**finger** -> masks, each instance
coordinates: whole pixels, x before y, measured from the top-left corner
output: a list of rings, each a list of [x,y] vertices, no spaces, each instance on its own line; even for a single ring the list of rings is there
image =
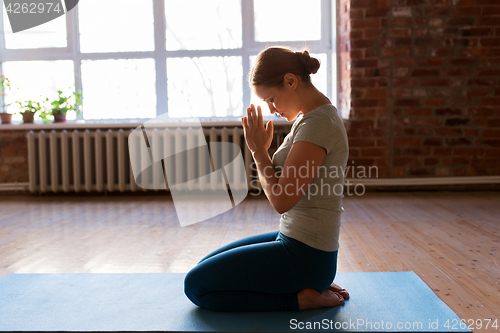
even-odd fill
[[[245,129],[249,126],[246,124],[246,117],[244,117],[241,119],[242,125],[244,130],[247,130]]]
[[[245,128],[243,129],[246,129],[248,131],[250,126],[249,121],[250,120],[246,117],[245,116],[244,124]]]
[[[255,106],[252,103],[250,107],[251,109],[251,119],[250,119],[252,127],[253,126],[257,126],[257,120],[258,120],[257,118]]]
[[[248,107],[247,110],[247,125],[249,126],[251,123],[252,116],[251,115],[251,107]]]
[[[263,119],[262,110],[260,106],[258,106],[257,109],[258,118],[257,122],[259,127],[264,127]]]
[[[266,127],[266,130],[268,134],[271,138],[272,139],[274,127],[273,122],[272,120],[269,120]]]

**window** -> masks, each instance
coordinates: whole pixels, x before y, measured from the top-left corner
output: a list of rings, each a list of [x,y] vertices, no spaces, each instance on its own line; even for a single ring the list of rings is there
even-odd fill
[[[306,48],[322,62],[319,72],[312,76],[313,83],[336,104],[337,90],[335,36],[335,2],[330,0],[134,0],[84,0],[67,14],[35,28],[13,34],[3,4],[0,20],[4,32],[0,34],[0,69],[11,81],[13,93],[6,97],[6,103],[43,97],[55,98],[58,90],[68,91],[81,90],[84,101],[84,112],[78,115],[78,119],[149,119],[165,113],[172,117],[241,117],[250,103],[259,104],[269,116],[267,105],[255,98],[246,81],[256,55],[267,46],[282,45],[297,49]],[[17,111],[15,103],[8,110]]]

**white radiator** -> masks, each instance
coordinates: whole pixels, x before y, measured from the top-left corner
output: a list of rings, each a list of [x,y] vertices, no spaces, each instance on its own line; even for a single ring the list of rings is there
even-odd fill
[[[128,145],[128,138],[134,129],[125,129],[88,130],[36,131],[31,131],[27,133],[28,144],[29,190],[34,193],[55,192],[79,192],[147,191],[136,185],[131,167]],[[240,146],[245,164],[246,180],[248,188],[256,188],[256,171],[252,166],[253,160],[250,152],[246,146],[243,133],[243,129],[239,127],[229,128],[203,128],[203,133],[207,142],[231,142]],[[182,151],[185,138],[186,128],[178,128],[172,131],[156,130],[153,139],[155,147],[165,147],[169,145]],[[275,135],[275,147],[281,143],[283,134],[278,131]],[[177,174],[182,177],[195,171],[189,170],[178,170]],[[181,178],[167,181],[182,182]],[[252,187],[249,184],[254,180]]]

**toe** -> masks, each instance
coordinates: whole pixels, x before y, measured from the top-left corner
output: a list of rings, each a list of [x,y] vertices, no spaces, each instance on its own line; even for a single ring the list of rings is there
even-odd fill
[[[336,292],[334,293],[337,295],[339,302],[339,304],[343,304],[344,302],[344,298],[340,293]]]
[[[334,292],[340,292],[341,290],[341,288],[337,285],[333,283],[327,288],[330,290]]]
[[[341,290],[342,288],[338,285],[334,283],[331,283],[330,288],[335,291],[337,292]]]
[[[349,299],[349,294],[344,288],[343,290],[339,292],[343,297],[345,299]]]

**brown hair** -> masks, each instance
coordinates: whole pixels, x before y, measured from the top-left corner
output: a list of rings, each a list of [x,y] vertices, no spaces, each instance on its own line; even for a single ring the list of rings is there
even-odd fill
[[[316,73],[320,66],[319,60],[310,56],[307,50],[295,52],[290,49],[282,47],[271,47],[259,53],[257,57],[256,62],[248,77],[249,84],[253,86],[264,85],[270,87],[281,87],[284,81],[284,75],[287,73],[292,73],[301,78],[306,83],[311,83],[310,74]]]

